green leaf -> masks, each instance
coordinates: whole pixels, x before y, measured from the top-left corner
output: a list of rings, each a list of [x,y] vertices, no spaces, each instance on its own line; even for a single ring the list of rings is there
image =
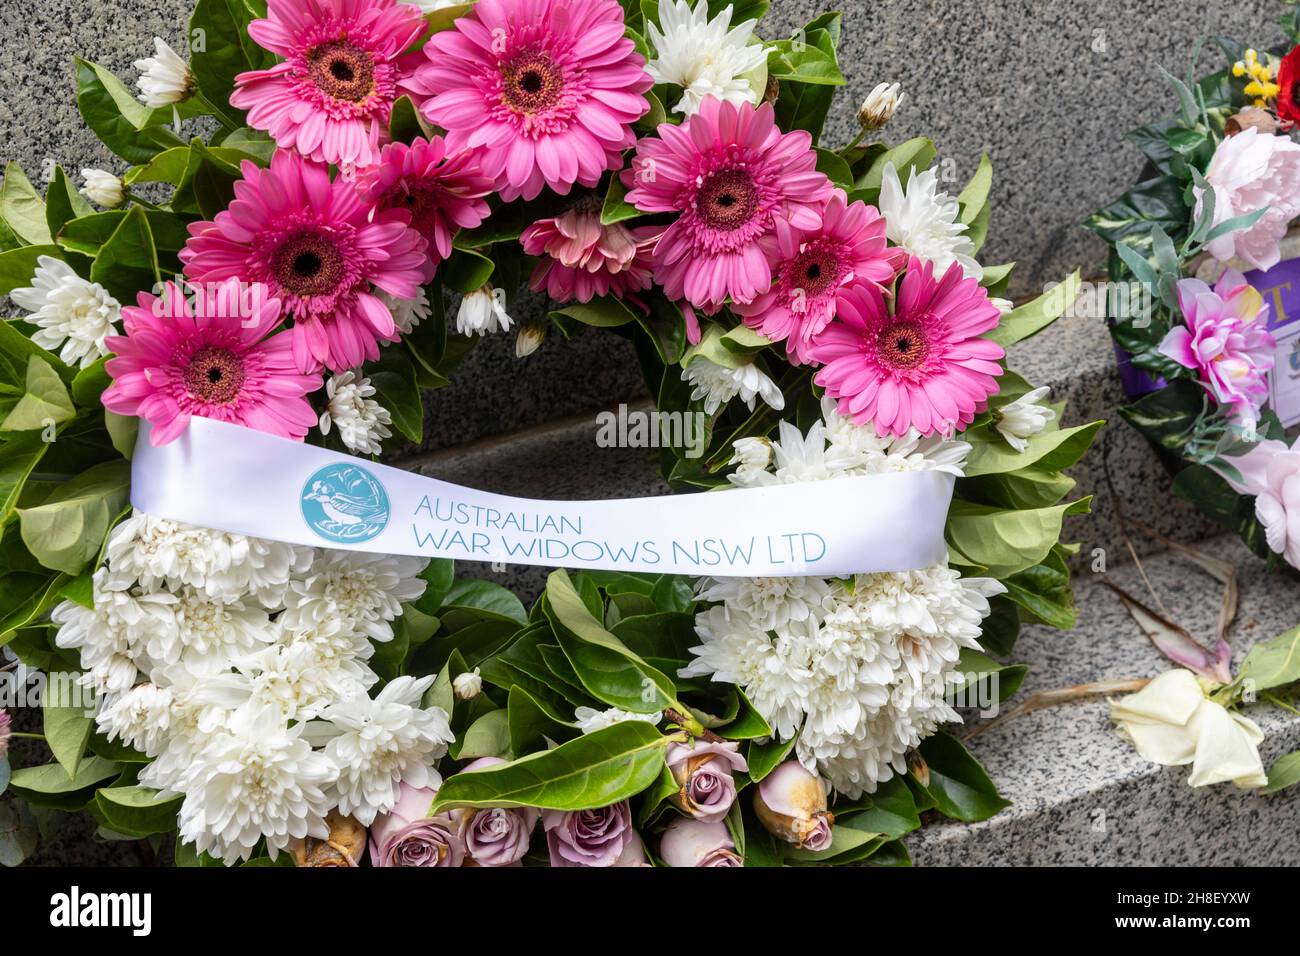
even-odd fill
[[[95,796],[95,804],[109,826],[117,832],[139,838],[175,830],[177,825],[176,816],[184,797],[179,794],[164,798],[157,790],[134,785],[99,789]]]
[[[559,568],[548,577],[546,593],[548,615],[551,619],[559,642],[587,691],[607,704],[637,713],[650,713],[663,710],[675,703],[676,688],[668,677],[648,664],[601,624],[585,605],[566,572]]]
[[[750,742],[747,752],[748,775],[751,781],[756,783],[762,780],[786,759],[794,746],[796,738],[792,737],[783,742],[772,739],[764,743]]]
[[[1300,782],[1300,751],[1295,751],[1281,757],[1273,763],[1268,772],[1268,782],[1262,793],[1274,793]]]
[[[121,302],[134,302],[138,290],[157,290],[161,287],[162,279],[154,237],[146,212],[142,207],[133,206],[123,216],[118,226],[99,250],[92,264],[90,275],[91,280],[100,283]]]
[[[928,779],[922,787],[935,801],[936,809],[948,817],[966,822],[975,822],[990,817],[1011,804],[999,795],[995,786],[982,767],[957,739],[941,730],[920,743],[919,751],[929,768]]]
[[[84,216],[66,223],[56,237],[56,242],[64,249],[91,257],[97,256],[105,244],[121,226],[129,212],[125,210],[110,210]],[[154,245],[158,252],[174,259],[177,252],[184,247],[189,237],[185,221],[173,213],[143,210],[143,215],[148,224]],[[134,301],[134,292],[129,301]],[[183,150],[188,155],[190,150]]]
[[[484,757],[498,757],[507,758],[511,751],[511,740],[508,711],[504,709],[495,709],[478,718],[464,733],[456,758],[460,760],[468,760]]]
[[[495,583],[473,579],[459,579],[449,589],[442,605],[443,609],[452,609],[465,612],[475,617],[514,622],[522,627],[528,623],[527,613],[516,595],[509,590]]]
[[[89,711],[86,702],[76,702],[77,690],[68,679],[61,679],[48,682],[43,706],[43,732],[52,754],[65,771],[70,780],[75,778],[93,729],[93,711]]]
[[[5,168],[3,182],[0,186],[0,215],[15,234],[28,245],[49,245],[52,241],[50,228],[47,222],[45,204],[17,162],[10,161]]]
[[[913,795],[903,778],[896,776],[878,786],[870,798],[871,807],[855,816],[855,825],[864,830],[877,832],[890,839],[896,839],[920,827],[921,823]]]
[[[389,347],[384,349],[380,359],[367,365],[365,371],[376,391],[375,399],[390,412],[393,425],[399,433],[409,441],[417,444],[423,441],[424,425],[424,408],[412,360],[401,350]]]
[[[964,436],[973,446],[964,471],[967,478],[1018,471],[1032,466],[1041,471],[1053,472],[1061,471],[1077,462],[1086,451],[1104,422],[1096,421],[1070,428],[1048,430],[1029,438],[1024,452],[1011,447],[992,427],[986,432],[988,440],[977,440],[985,436],[972,434],[973,430]]]
[[[626,721],[564,743],[552,750],[531,754],[515,761],[471,773],[452,776],[443,783],[429,811],[429,816],[456,807],[530,806],[546,809],[575,810],[599,808],[630,798],[654,782],[664,765],[664,751],[674,738],[661,735],[654,727],[642,721]]]
[[[985,337],[1005,347],[1030,337],[1050,325],[1064,314],[1076,299],[1081,288],[1081,273],[1077,270],[1061,283],[1053,287],[1041,296],[1003,316],[998,326],[990,332]]]
[[[107,532],[128,501],[131,468],[127,462],[118,460],[99,464],[62,484],[40,505],[19,510],[22,538],[31,552],[44,566],[76,576],[86,564],[97,556]]]
[[[455,565],[453,559],[441,558],[433,558],[419,575],[426,583],[426,589],[414,603],[415,608],[428,615],[437,615],[455,580]]]
[[[269,67],[276,59],[248,35],[248,26],[254,16],[244,0],[197,0],[189,24],[189,36],[203,38],[203,49],[192,52],[190,68],[203,93],[215,106],[237,112],[227,105],[238,73]]]
[[[53,177],[47,190],[45,216],[50,235],[56,235],[65,223],[76,218],[94,214],[94,208],[77,190],[62,168],[55,165]]]
[[[21,801],[13,800],[0,801],[0,866],[17,867],[35,851],[39,837],[39,831],[30,809]]]
[[[1003,510],[956,500],[951,505],[945,536],[959,554],[975,565],[987,568],[990,575],[1002,579],[1043,561],[1060,539],[1062,523],[1066,515],[1085,513],[1089,510],[1091,498],[1084,498],[1071,503],[1030,510]]]
[[[576,725],[566,719],[554,708],[521,686],[515,685],[510,687],[507,703],[509,736],[511,751],[516,754],[528,753],[544,743],[546,738],[558,741],[571,739],[579,734]]]
[[[82,760],[75,777],[70,779],[62,765],[55,763],[20,769],[13,772],[9,788],[36,805],[64,808],[76,808],[85,802],[81,794],[101,781],[117,776],[122,769],[118,763],[93,755]]]
[[[183,144],[164,124],[166,120],[157,118],[155,112],[144,106],[116,76],[98,65],[77,57],[76,64],[78,106],[88,126],[109,149],[131,164],[145,163],[163,149]]]
[[[0,431],[36,431],[70,420],[77,412],[61,378],[48,362],[35,354],[28,359],[24,393],[0,424]]]
[[[1153,443],[1180,456],[1187,442],[1192,436],[1196,423],[1204,406],[1202,388],[1198,383],[1188,380],[1178,380],[1169,383],[1167,387],[1147,394],[1134,403],[1119,409],[1120,415]]]
[[[963,702],[957,706],[982,708],[995,701],[1000,703],[1010,698],[1018,689],[1028,669],[1028,664],[1002,664],[975,650],[963,648],[947,691]]]
[[[642,214],[636,207],[625,201],[626,190],[618,174],[610,176],[610,181],[603,199],[601,214],[601,224],[606,226],[625,221],[638,217]]]
[[[987,155],[982,153],[976,173],[958,196],[960,207],[960,221],[970,226],[986,208],[992,181],[992,165]]]
[[[1300,627],[1295,627],[1269,640],[1257,643],[1251,648],[1239,671],[1238,680],[1252,682],[1256,690],[1266,690],[1300,680]]]
[[[559,315],[593,327],[612,328],[638,321],[638,316],[621,300],[611,295],[592,299],[589,303],[573,302],[552,311],[551,316]]]
[[[880,190],[885,167],[892,162],[897,172],[901,183],[906,188],[914,171],[928,169],[937,154],[933,143],[928,137],[916,137],[888,150],[877,157],[871,166],[858,180],[856,185],[859,190]]]
[[[0,295],[7,295],[15,289],[30,286],[39,263],[38,259],[44,255],[58,259],[63,259],[63,252],[57,245],[47,245],[25,246],[0,252]],[[11,324],[6,321],[5,325]]]
[[[441,268],[441,275],[446,287],[462,294],[467,294],[477,291],[487,284],[493,274],[495,265],[492,259],[473,250],[457,247],[452,255]]]

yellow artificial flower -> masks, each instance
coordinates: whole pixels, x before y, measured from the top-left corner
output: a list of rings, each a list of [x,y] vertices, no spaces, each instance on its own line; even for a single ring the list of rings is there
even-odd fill
[[[1238,78],[1249,77],[1250,81],[1244,88],[1245,94],[1253,98],[1253,105],[1258,108],[1264,108],[1279,95],[1280,87],[1276,82],[1276,66],[1271,59],[1261,62],[1256,51],[1252,49],[1246,49],[1243,60],[1233,63],[1232,75]]]

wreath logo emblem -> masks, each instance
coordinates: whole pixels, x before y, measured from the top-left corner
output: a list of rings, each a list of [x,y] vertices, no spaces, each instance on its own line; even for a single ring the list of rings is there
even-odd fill
[[[317,535],[330,542],[352,544],[368,541],[379,535],[388,524],[390,508],[388,495],[381,482],[371,472],[355,464],[336,463],[317,470],[304,483],[300,504],[303,519]]]

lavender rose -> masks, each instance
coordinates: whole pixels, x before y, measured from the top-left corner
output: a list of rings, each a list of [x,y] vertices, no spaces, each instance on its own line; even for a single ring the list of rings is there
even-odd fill
[[[465,859],[465,845],[459,833],[458,823],[452,814],[446,813],[430,818],[427,814],[436,793],[436,789],[412,787],[404,783],[401,787],[399,798],[392,811],[377,818],[370,830],[370,857],[372,865],[379,867],[459,867]]]
[[[834,816],[827,810],[827,786],[820,777],[808,771],[795,759],[780,764],[755,787],[754,808],[759,820],[770,833],[782,840],[813,851],[824,850],[830,846]]]
[[[724,822],[677,817],[665,829],[660,841],[660,856],[669,867],[739,867],[744,865],[742,859],[735,851],[734,843]]]
[[[552,867],[608,867],[616,864],[635,835],[631,825],[630,805],[626,800],[606,807],[575,811],[545,810],[542,815],[543,823],[547,838],[550,860]]]
[[[666,762],[680,789],[670,799],[682,812],[698,820],[711,822],[723,820],[737,797],[733,772],[748,770],[746,760],[737,752],[738,744],[731,742],[712,742],[696,741],[691,744],[672,744],[667,751]]]
[[[478,810],[470,809],[459,811],[459,833],[463,840],[466,852],[473,863],[485,867],[500,867],[516,865],[528,851],[531,835],[540,813],[536,808],[516,808],[491,808]],[[484,757],[470,763],[461,772],[470,772],[505,763],[500,757]]]

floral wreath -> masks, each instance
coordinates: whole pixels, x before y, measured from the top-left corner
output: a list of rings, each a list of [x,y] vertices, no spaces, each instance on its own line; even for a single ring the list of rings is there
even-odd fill
[[[5,497],[2,637],[25,667],[82,673],[44,712],[50,763],[13,770],[8,792],[32,804],[90,811],[114,835],[174,840],[177,863],[372,865],[763,865],[908,861],[902,841],[927,809],[963,822],[987,818],[1006,804],[979,763],[943,725],[960,720],[954,690],[1005,699],[1025,670],[1007,662],[1022,622],[1069,628],[1076,620],[1061,522],[1088,509],[1063,471],[1085,452],[1101,423],[1060,428],[1063,408],[1006,367],[1004,350],[1059,318],[1078,289],[1078,276],[1017,309],[1001,298],[1012,267],[976,262],[990,222],[988,158],[957,197],[946,193],[927,138],[887,147],[876,135],[902,100],[896,85],[876,87],[857,113],[863,134],[840,150],[817,144],[838,85],[839,14],[820,15],[788,40],[759,39],[763,2],[480,0],[472,5],[365,0],[197,1],[188,63],[161,40],[139,69],[138,97],[104,68],[77,60],[77,101],[87,125],[129,166],[122,174],[86,169],[81,191],[56,167],[43,198],[15,165],[5,174],[0,279],[24,314],[0,326]],[[554,303],[546,321],[515,330],[521,358],[541,346],[546,330],[610,329],[633,340],[659,410],[705,414],[706,453],[664,452],[664,474],[674,488],[695,491],[931,469],[958,476],[946,527],[949,560],[923,570],[836,578],[716,578],[556,570],[531,610],[499,584],[457,576],[453,562],[303,547],[179,524],[129,507],[129,460],[141,418],[155,446],[178,439],[197,415],[369,457],[424,433],[420,390],[440,387],[481,336],[506,332],[522,279]],[[76,688],[96,693],[90,712],[71,701]],[[461,295],[450,332],[445,292]]]
[[[1148,158],[1142,181],[1089,219],[1087,225],[1109,244],[1107,314],[1130,404],[1119,413],[1152,443],[1174,476],[1173,491],[1215,521],[1232,530],[1259,556],[1300,568],[1300,537],[1289,529],[1286,482],[1300,460],[1288,446],[1284,427],[1297,421],[1271,384],[1279,349],[1273,332],[1286,320],[1278,270],[1287,268],[1289,226],[1300,214],[1300,146],[1294,136],[1300,117],[1300,46],[1281,57],[1260,53],[1228,39],[1215,39],[1227,62],[1223,68],[1197,80],[1194,63],[1183,80],[1166,73],[1178,97],[1179,115],[1134,129],[1127,136]],[[1300,40],[1293,9],[1283,23],[1293,40]]]

